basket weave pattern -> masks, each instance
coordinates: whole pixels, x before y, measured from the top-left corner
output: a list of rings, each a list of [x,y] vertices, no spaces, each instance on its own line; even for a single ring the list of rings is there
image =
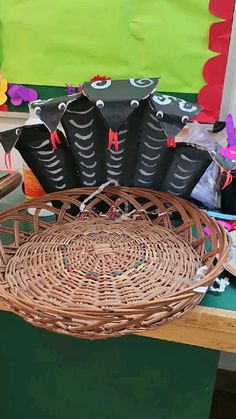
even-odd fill
[[[5,234],[10,244],[0,246],[0,298],[12,311],[34,325],[60,333],[86,338],[103,338],[122,335],[156,327],[165,322],[179,316],[196,305],[204,295],[194,290],[198,287],[210,285],[223,269],[223,265],[228,260],[230,244],[229,238],[222,226],[209,217],[205,213],[186,201],[164,193],[136,188],[109,187],[89,200],[83,212],[79,211],[81,203],[94,192],[95,188],[83,188],[47,195],[38,199],[18,206],[0,215],[0,232]],[[56,215],[50,223],[39,217],[40,209],[48,209]],[[196,279],[197,269],[203,265],[207,267],[207,274],[201,279]],[[60,209],[47,205],[54,200],[61,203]],[[27,215],[26,208],[36,208],[34,216]],[[206,236],[203,231],[204,225],[209,228],[210,234]],[[69,215],[68,210],[72,208],[78,215]]]

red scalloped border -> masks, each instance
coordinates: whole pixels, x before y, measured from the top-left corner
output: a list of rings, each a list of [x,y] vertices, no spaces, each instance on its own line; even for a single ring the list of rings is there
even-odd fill
[[[198,104],[202,106],[204,109],[198,116],[196,120],[207,123],[213,123],[219,119],[220,107],[222,98],[224,81],[226,69],[230,38],[235,2],[235,0],[210,0],[209,7],[209,11],[215,16],[225,20],[222,22],[213,23],[210,27],[209,34],[209,43],[208,47],[211,51],[219,53],[218,55],[211,58],[204,64],[203,71],[203,75],[206,85],[198,92]]]

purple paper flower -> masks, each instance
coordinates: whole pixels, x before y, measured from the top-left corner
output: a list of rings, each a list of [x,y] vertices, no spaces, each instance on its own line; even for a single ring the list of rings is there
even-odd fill
[[[19,106],[24,102],[30,102],[34,101],[38,99],[38,93],[35,89],[25,87],[21,85],[15,84],[9,84],[8,87],[8,91],[7,93],[10,98],[11,103],[15,106]]]
[[[72,85],[66,84],[66,93],[69,95],[75,94],[76,92],[81,93],[83,92],[83,85],[79,85],[78,88],[76,88]]]
[[[66,84],[66,93],[69,95],[76,93],[76,90],[74,86],[72,85],[70,85]]]
[[[79,85],[78,90],[79,93],[82,93],[84,88],[83,85]]]

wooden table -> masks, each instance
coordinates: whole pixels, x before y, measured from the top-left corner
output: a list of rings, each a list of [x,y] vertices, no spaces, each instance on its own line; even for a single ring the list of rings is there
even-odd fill
[[[16,189],[20,184],[22,180],[22,178],[21,174],[15,171],[10,172],[6,171],[2,171],[0,172],[4,172],[8,175],[6,177],[0,178],[0,199],[1,199]]]
[[[236,352],[236,282],[231,277],[231,284],[222,296],[207,295],[199,306],[182,317],[156,330],[143,333],[138,336],[130,336],[102,341],[90,341],[63,336],[33,327],[16,316],[8,312],[1,305],[0,320],[0,419],[7,419],[173,419],[208,419],[220,350]],[[11,194],[15,197],[15,202],[22,199],[21,192]],[[3,209],[9,206],[9,198],[4,198]]]

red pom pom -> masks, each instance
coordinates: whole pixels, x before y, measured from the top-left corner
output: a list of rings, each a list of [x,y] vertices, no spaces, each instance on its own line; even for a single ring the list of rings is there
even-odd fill
[[[90,80],[91,82],[96,81],[107,80],[111,80],[111,78],[109,77],[98,75],[95,76]]]

